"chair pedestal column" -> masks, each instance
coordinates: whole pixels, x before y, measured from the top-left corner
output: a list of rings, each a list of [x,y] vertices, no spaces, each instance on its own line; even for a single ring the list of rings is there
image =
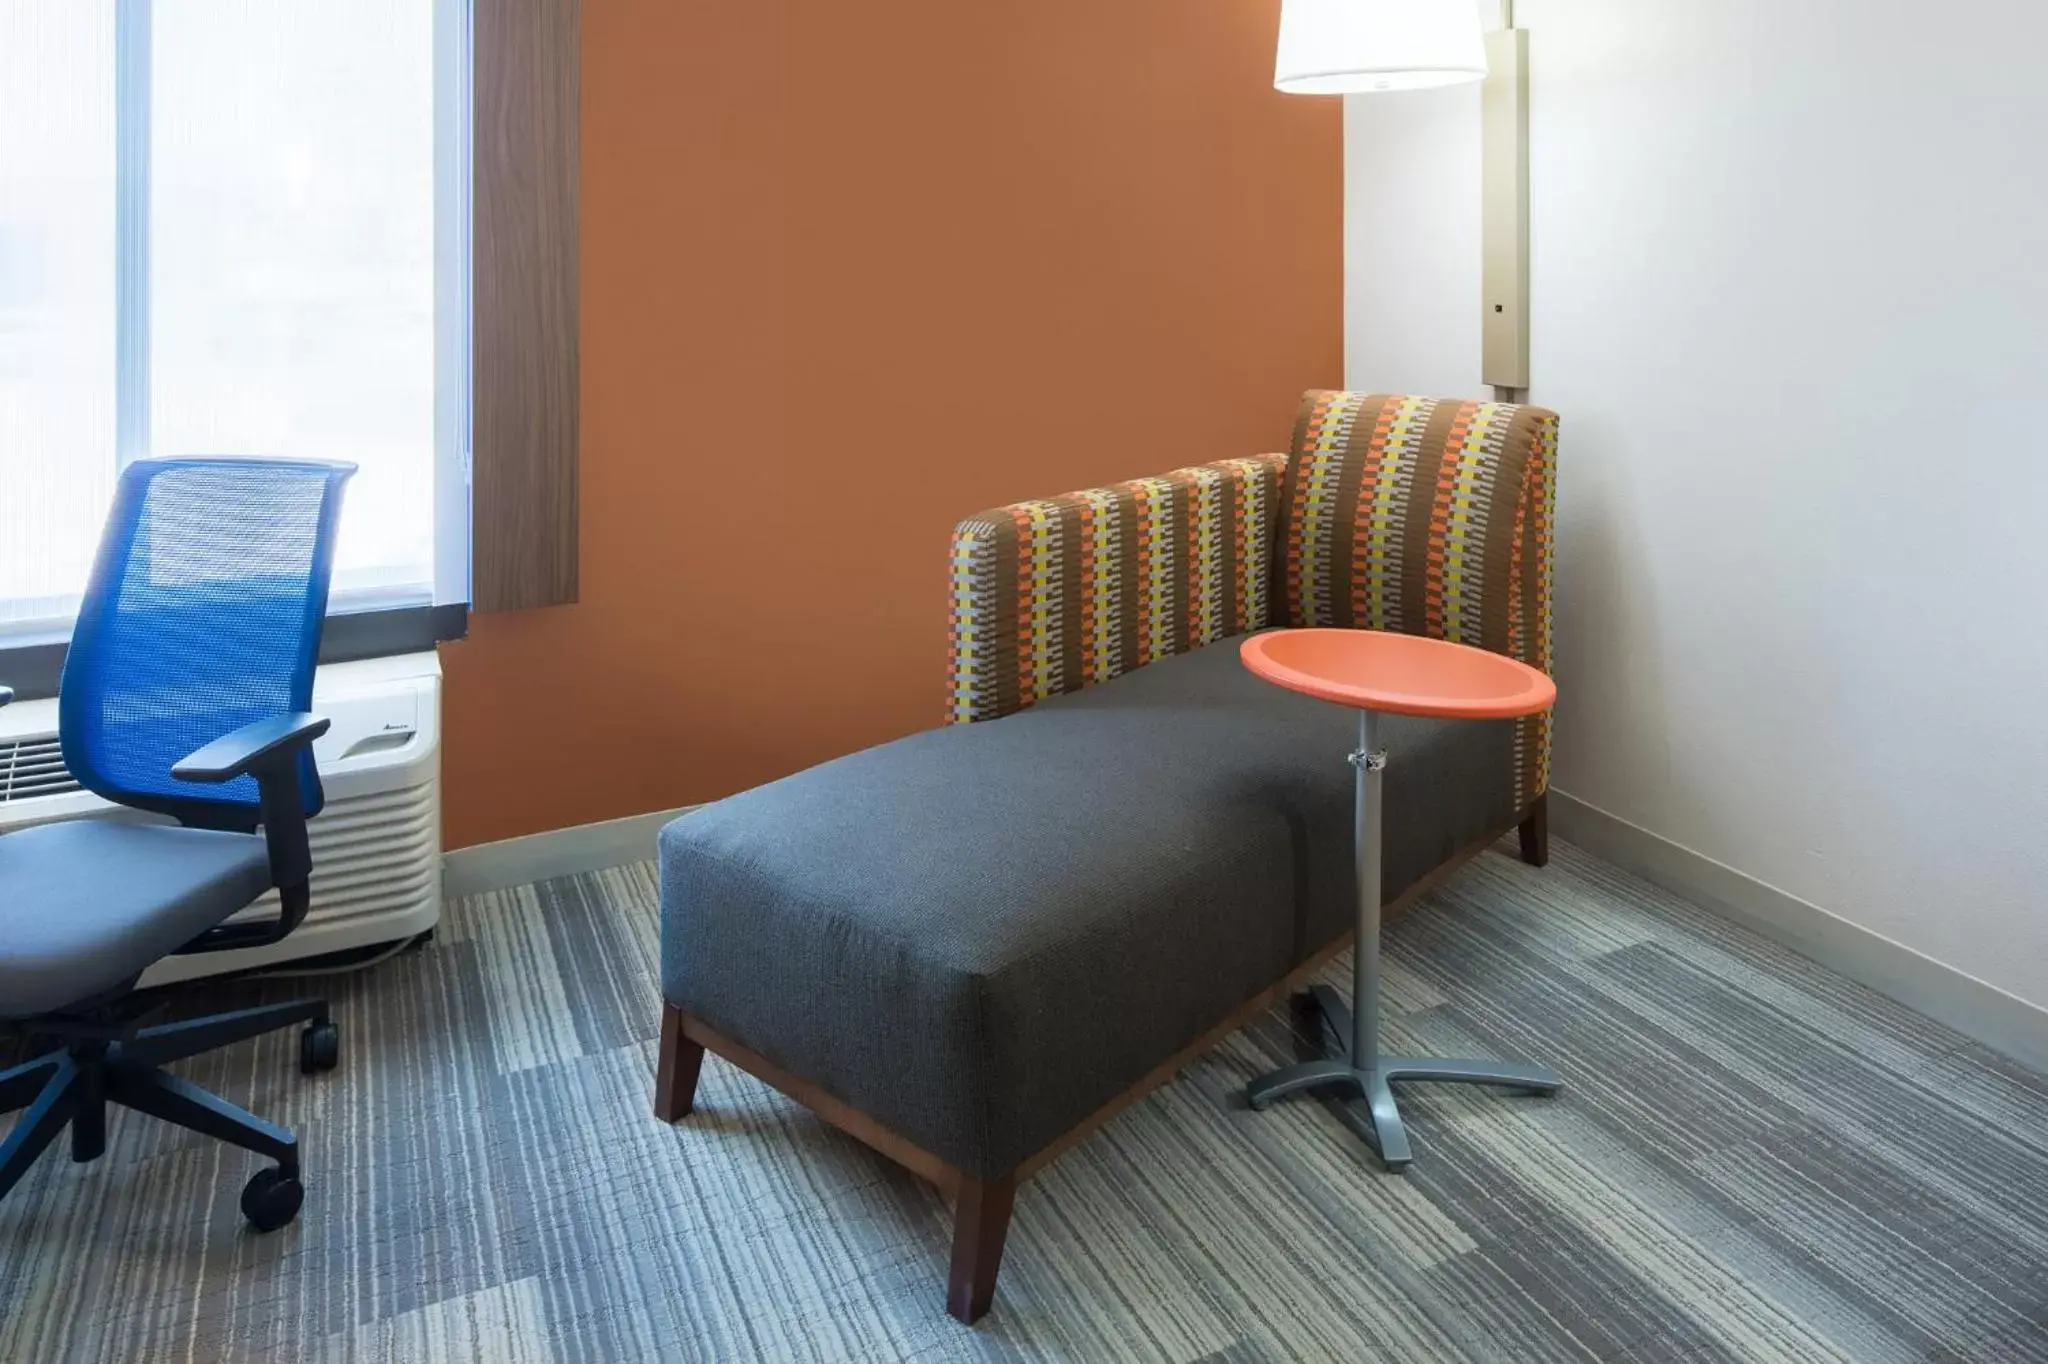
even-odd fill
[[[87,1042],[74,1045],[71,1056],[78,1069],[72,1089],[72,1109],[70,1119],[72,1159],[75,1163],[88,1163],[98,1159],[104,1154],[106,1146],[106,1104],[105,1066],[108,1048],[105,1042]]]

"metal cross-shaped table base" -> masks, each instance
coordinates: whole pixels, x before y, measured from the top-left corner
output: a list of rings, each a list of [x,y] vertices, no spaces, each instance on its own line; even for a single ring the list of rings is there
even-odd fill
[[[1551,1095],[1561,1089],[1562,1079],[1547,1067],[1513,1062],[1383,1056],[1379,1053],[1381,789],[1385,755],[1373,746],[1373,712],[1360,709],[1360,745],[1349,757],[1357,772],[1354,835],[1355,869],[1358,898],[1354,967],[1355,1017],[1334,989],[1320,983],[1312,988],[1315,1002],[1336,1044],[1336,1056],[1289,1066],[1249,1083],[1245,1095],[1250,1108],[1262,1111],[1284,1095],[1306,1090],[1348,1089],[1363,1097],[1370,1111],[1369,1127],[1347,1108],[1339,1111],[1378,1154],[1389,1172],[1405,1171],[1413,1156],[1391,1087],[1393,1081],[1424,1080],[1501,1085]]]
[[[1395,1081],[1428,1080],[1500,1085],[1555,1095],[1563,1080],[1546,1066],[1501,1061],[1381,1056],[1370,1068],[1356,1069],[1337,1043],[1338,1057],[1296,1064],[1268,1074],[1247,1086],[1246,1099],[1253,1110],[1264,1110],[1278,1099],[1297,1091],[1349,1089],[1364,1099],[1370,1111],[1369,1127],[1348,1110],[1341,1110],[1349,1123],[1376,1150],[1388,1172],[1399,1173],[1407,1168],[1413,1156],[1390,1084]],[[1313,987],[1314,1001],[1334,1039],[1343,1039],[1354,1031],[1351,1013],[1335,990],[1319,983]]]

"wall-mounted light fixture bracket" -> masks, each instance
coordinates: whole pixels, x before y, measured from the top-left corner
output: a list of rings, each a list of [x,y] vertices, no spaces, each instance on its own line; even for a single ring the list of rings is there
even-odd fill
[[[1529,253],[1527,33],[1514,27],[1513,0],[1499,0],[1501,29],[1486,34],[1473,0],[1282,0],[1275,68],[1275,87],[1285,93],[1325,95],[1413,90],[1483,80],[1482,111],[1482,378],[1502,401],[1521,401],[1529,385]]]
[[[1530,383],[1529,296],[1528,31],[1510,27],[1485,34],[1489,74],[1482,85],[1482,379],[1504,401],[1524,398]],[[1512,6],[1505,6],[1504,18],[1512,25]]]

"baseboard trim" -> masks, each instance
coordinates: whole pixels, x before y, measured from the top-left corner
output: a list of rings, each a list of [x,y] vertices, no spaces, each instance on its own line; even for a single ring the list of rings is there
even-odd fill
[[[681,807],[555,830],[453,850],[443,856],[443,893],[448,898],[501,890],[543,879],[603,869],[653,857],[659,829],[692,807]]]
[[[1740,924],[2030,1067],[2048,1072],[2048,1012],[2005,991],[1555,788],[1548,792],[1552,831],[1559,837],[1696,904]]]
[[[2018,997],[1553,787],[1548,796],[1554,835],[1843,974],[2023,1064],[2048,1073],[2048,1012]],[[659,829],[692,807],[682,807],[556,830],[450,851],[443,858],[443,894],[454,897],[500,890],[544,879],[603,869],[653,857]]]

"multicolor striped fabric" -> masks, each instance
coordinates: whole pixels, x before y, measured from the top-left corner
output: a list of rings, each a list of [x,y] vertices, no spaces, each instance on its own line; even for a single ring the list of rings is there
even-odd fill
[[[1265,455],[1182,469],[1157,477],[1002,507],[968,518],[956,527],[951,545],[952,639],[948,717],[953,723],[999,718],[1048,697],[1102,682],[1144,664],[1268,624],[1271,543],[1284,455]]]
[[[1551,592],[1557,415],[1533,406],[1314,390],[1304,396],[1282,494],[1284,520],[1277,563],[1276,624],[1362,627],[1425,635],[1483,647],[1551,672]],[[1515,777],[1518,806],[1525,806],[1547,788],[1552,724],[1548,713],[1518,722]]]
[[[948,717],[953,722],[993,719],[1215,640],[1276,624],[1362,627],[1428,635],[1487,648],[1551,672],[1551,592],[1557,415],[1533,406],[1312,390],[1303,397],[1291,457],[1264,456],[1184,469],[1155,478],[994,509],[961,522],[951,543],[952,647]],[[1523,808],[1548,788],[1552,721],[1547,714],[1516,722],[1515,798]]]

